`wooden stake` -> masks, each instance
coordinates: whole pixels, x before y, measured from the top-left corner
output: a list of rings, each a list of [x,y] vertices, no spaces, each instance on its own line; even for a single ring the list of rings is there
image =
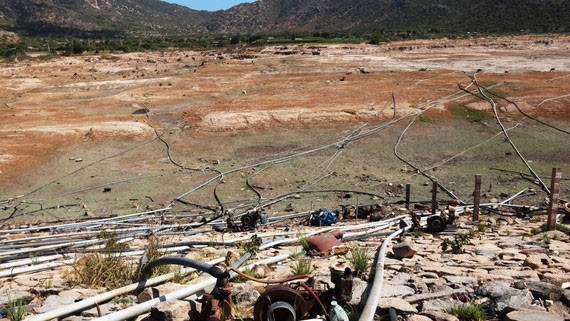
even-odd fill
[[[408,182],[406,185],[406,195],[405,204],[406,209],[410,210],[410,202],[411,186]]]
[[[556,218],[558,211],[558,206],[560,187],[560,182],[562,175],[561,169],[557,168],[553,168],[552,171],[551,184],[550,203],[548,215],[547,226],[547,230],[552,231],[556,229]]]
[[[481,175],[476,173],[475,178],[475,185],[474,198],[473,219],[472,217],[473,222],[479,221],[480,204],[481,190]]]
[[[431,214],[434,215],[436,214],[437,206],[437,192],[438,186],[437,182],[433,182],[432,191],[432,207]]]

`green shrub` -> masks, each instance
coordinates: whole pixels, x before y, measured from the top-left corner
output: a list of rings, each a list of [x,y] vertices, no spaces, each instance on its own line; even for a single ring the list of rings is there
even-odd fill
[[[459,320],[464,321],[483,321],[486,319],[485,315],[480,306],[471,304],[461,304],[457,305],[454,305],[444,311],[447,313],[456,316]]]
[[[301,258],[296,261],[296,262],[293,267],[293,272],[295,276],[309,274],[313,273],[314,269],[312,265],[312,260],[307,258]]]
[[[467,234],[458,234],[452,239],[445,239],[441,244],[442,251],[446,252],[449,248],[453,254],[459,254],[464,253],[464,251],[463,246],[469,243],[469,235]]]
[[[23,320],[26,314],[26,311],[24,307],[21,299],[19,299],[13,300],[9,298],[8,300],[8,304],[7,311],[9,319],[13,321],[19,321]]]
[[[372,257],[369,252],[366,248],[352,248],[351,251],[351,255],[349,260],[354,268],[356,270],[357,274],[366,273],[370,267],[370,261]]]

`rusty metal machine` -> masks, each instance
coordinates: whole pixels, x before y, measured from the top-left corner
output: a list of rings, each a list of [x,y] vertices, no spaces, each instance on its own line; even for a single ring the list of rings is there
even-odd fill
[[[350,270],[345,271],[345,275],[334,278],[335,289],[331,289],[327,283],[321,282],[317,284],[312,276],[308,275],[297,276],[281,280],[259,280],[238,271],[234,266],[230,270],[253,281],[267,284],[264,291],[257,300],[254,306],[253,313],[254,321],[299,321],[305,318],[320,315],[328,316],[327,309],[334,298],[341,302],[349,300],[352,293],[352,278]],[[229,271],[224,271],[207,263],[187,258],[177,257],[164,257],[152,261],[147,264],[144,271],[148,271],[157,266],[168,264],[173,264],[191,267],[209,274],[217,278],[216,284],[211,293],[207,293],[201,298],[202,308],[199,319],[207,321],[221,321],[232,320],[232,285],[229,281],[230,277]],[[240,261],[244,262],[247,258],[242,257]]]

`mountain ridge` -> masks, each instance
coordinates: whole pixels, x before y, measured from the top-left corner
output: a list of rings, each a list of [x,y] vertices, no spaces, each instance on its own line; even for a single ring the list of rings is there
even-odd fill
[[[9,28],[24,35],[65,34],[90,36],[100,34],[150,36],[195,33],[252,33],[309,32],[340,32],[369,33],[377,31],[404,32],[512,32],[526,30],[533,32],[568,31],[570,27],[570,9],[565,0],[506,0],[502,1],[478,0],[467,3],[460,0],[265,0],[241,4],[226,10],[211,12],[195,10],[158,0],[0,0],[0,19],[10,21]],[[0,24],[0,28],[8,28],[5,24]]]

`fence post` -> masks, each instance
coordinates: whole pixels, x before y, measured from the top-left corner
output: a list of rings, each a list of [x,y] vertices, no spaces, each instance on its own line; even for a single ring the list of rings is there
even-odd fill
[[[552,171],[551,184],[550,203],[547,222],[547,230],[552,231],[556,229],[556,218],[558,211],[558,206],[560,187],[560,181],[562,176],[562,172],[560,168],[553,168]]]
[[[474,198],[473,219],[472,217],[473,222],[479,221],[480,206],[481,188],[481,175],[476,173],[475,178],[475,185]]]
[[[432,191],[432,205],[431,214],[434,215],[436,214],[437,206],[437,194],[438,184],[437,182],[433,182]]]

